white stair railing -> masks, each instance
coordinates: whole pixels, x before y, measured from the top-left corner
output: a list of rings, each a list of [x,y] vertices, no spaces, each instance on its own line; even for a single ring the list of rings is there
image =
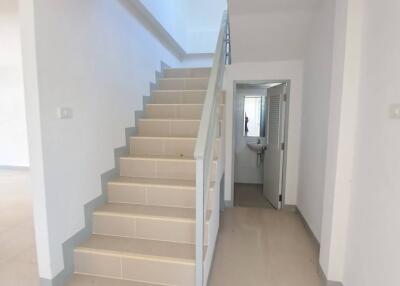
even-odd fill
[[[204,286],[207,282],[204,276],[205,271],[204,267],[205,247],[204,230],[208,207],[206,204],[211,183],[216,170],[213,166],[214,154],[214,144],[220,131],[219,118],[223,77],[227,55],[231,53],[226,49],[230,49],[230,40],[228,43],[228,22],[227,11],[223,16],[221,27],[213,60],[213,64],[211,72],[206,96],[203,109],[196,143],[194,156],[196,161],[196,261],[196,265],[195,269],[196,273],[196,286]]]

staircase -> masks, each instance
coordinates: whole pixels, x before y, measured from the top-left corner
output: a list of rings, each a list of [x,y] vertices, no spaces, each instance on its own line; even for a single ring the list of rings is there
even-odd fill
[[[193,154],[210,73],[210,68],[192,68],[190,69],[165,69],[163,78],[159,80],[158,89],[152,92],[151,101],[145,108],[145,116],[137,122],[138,135],[130,139],[130,154],[120,158],[120,177],[116,178],[108,183],[108,202],[93,213],[93,233],[90,239],[75,249],[75,273],[73,279],[66,285],[73,286],[106,286],[139,286],[162,285],[195,286],[195,162]],[[207,232],[212,206],[213,195],[209,195],[208,212],[205,225],[205,244],[208,238]],[[216,160],[212,164],[212,178],[216,173]],[[214,149],[215,159],[218,155],[218,139]],[[209,194],[213,192],[212,185]]]

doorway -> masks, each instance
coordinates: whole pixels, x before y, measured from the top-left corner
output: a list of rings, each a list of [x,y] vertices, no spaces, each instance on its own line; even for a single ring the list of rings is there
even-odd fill
[[[290,82],[286,80],[269,80],[265,81],[242,81],[234,83],[234,110],[235,146],[234,195],[234,205],[241,207],[257,207],[281,209],[284,203],[287,138]]]

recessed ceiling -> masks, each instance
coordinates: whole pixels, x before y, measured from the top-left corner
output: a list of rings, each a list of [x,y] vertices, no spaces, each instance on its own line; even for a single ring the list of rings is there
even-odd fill
[[[252,14],[280,12],[284,11],[305,10],[312,10],[318,7],[322,0],[228,0],[229,10],[230,14]]]

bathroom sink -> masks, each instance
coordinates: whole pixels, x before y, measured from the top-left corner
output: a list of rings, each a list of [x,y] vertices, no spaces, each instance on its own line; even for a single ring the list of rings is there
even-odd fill
[[[252,143],[247,143],[247,145],[251,150],[255,152],[260,153],[265,151],[267,147],[266,145],[261,143],[254,142]]]

